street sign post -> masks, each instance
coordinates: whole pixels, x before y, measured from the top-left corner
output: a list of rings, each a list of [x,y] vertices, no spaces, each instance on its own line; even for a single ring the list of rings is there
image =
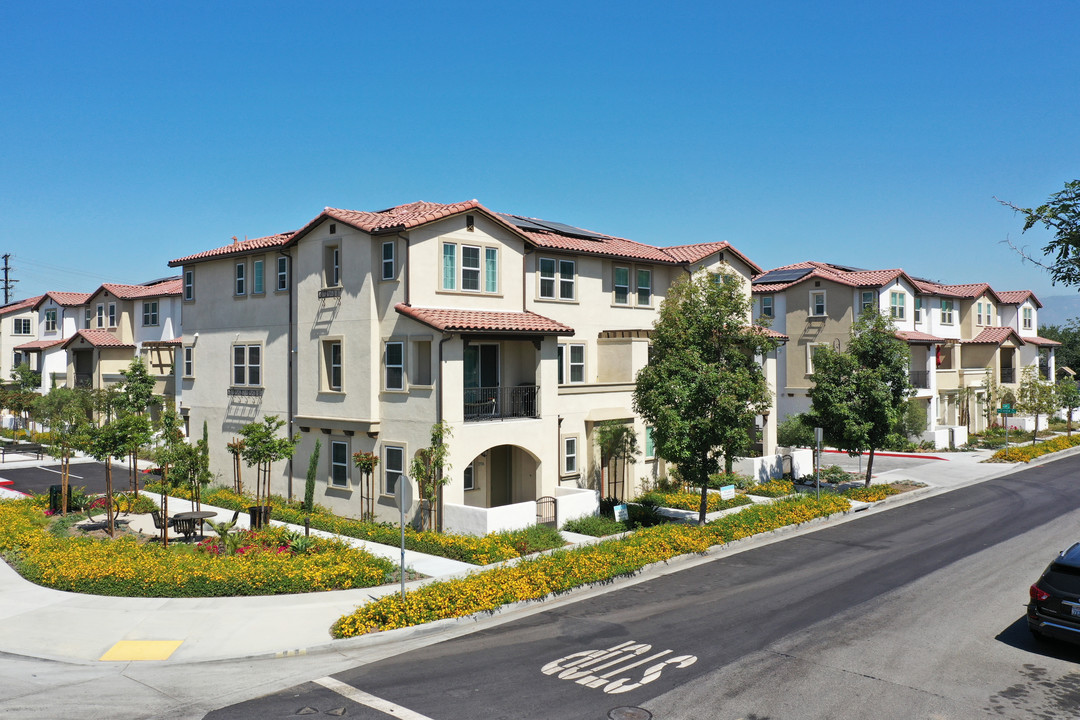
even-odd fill
[[[1007,461],[1008,458],[1008,432],[1009,428],[1008,421],[1009,416],[1016,414],[1016,410],[1013,408],[1011,403],[1003,403],[998,412],[1003,418],[1002,422],[1005,426],[1005,441],[1004,456]]]
[[[823,428],[819,427],[815,427],[814,430],[817,449],[817,458],[815,476],[816,499],[820,500],[820,470],[823,434]]]
[[[400,511],[401,552],[400,557],[400,589],[402,602],[405,598],[405,533],[404,528],[406,507],[411,508],[413,501],[413,487],[408,475],[402,474],[398,479],[395,485],[394,496],[395,502],[398,506]]]

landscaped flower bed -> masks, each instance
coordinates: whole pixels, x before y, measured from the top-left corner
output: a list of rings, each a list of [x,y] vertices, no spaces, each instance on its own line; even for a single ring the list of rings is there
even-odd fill
[[[0,551],[25,578],[41,585],[67,591],[103,595],[150,597],[194,597],[285,594],[375,586],[390,581],[395,564],[338,541],[312,538],[304,541],[302,553],[290,548],[287,533],[280,529],[246,534],[240,541],[241,552],[229,555],[176,542],[167,548],[151,543],[141,543],[129,536],[108,540],[85,537],[58,537],[49,533],[41,498],[0,501]]]
[[[485,565],[565,545],[558,531],[539,526],[522,530],[494,533],[481,537],[424,531],[420,532],[406,526],[405,545],[407,549],[479,565]],[[339,517],[317,504],[311,513],[306,512],[299,502],[289,502],[281,496],[272,495],[265,502],[273,507],[272,519],[302,526],[306,518],[310,517],[311,527],[341,535],[392,546],[400,546],[401,539],[400,530],[397,526]],[[202,502],[219,507],[245,511],[254,503],[253,499],[224,488],[211,488],[202,493]],[[184,488],[170,488],[169,496],[190,499],[189,493]],[[148,484],[147,489],[153,492],[162,492],[161,484]]]
[[[883,485],[879,484],[866,487],[862,487],[850,488],[840,493],[843,497],[853,500],[864,502],[876,502],[893,495],[899,494],[902,491],[889,485]]]
[[[1010,446],[1007,451],[1007,458],[1005,449],[997,451],[987,462],[1029,462],[1033,459],[1047,454],[1064,450],[1080,445],[1080,434],[1069,436],[1059,436],[1047,441],[1037,443],[1034,445]]]
[[[633,502],[649,502],[661,507],[692,511],[699,511],[701,500],[700,493],[651,491],[640,496]],[[707,497],[707,512],[710,513],[753,503],[749,498],[739,495],[730,500],[722,500],[719,493],[708,492]]]
[[[559,551],[515,564],[478,572],[463,578],[430,584],[406,594],[404,600],[396,594],[379,599],[338,620],[330,630],[335,637],[349,637],[481,612],[491,612],[508,603],[538,599],[584,585],[634,573],[646,565],[684,554],[703,552],[712,546],[845,510],[850,506],[846,499],[827,494],[819,500],[807,496],[758,505],[702,526],[666,524],[640,530],[630,536],[572,550]]]
[[[793,482],[787,480],[775,479],[767,482],[751,486],[746,489],[746,494],[755,496],[775,498],[795,494],[796,491]]]

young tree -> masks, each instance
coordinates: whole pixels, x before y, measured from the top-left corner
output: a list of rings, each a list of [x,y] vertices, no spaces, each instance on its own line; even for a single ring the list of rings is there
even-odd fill
[[[255,501],[256,507],[262,507],[264,498],[268,498],[270,493],[270,477],[271,467],[274,462],[292,457],[300,438],[299,434],[292,438],[278,436],[278,432],[286,422],[275,416],[271,415],[263,417],[263,422],[251,422],[240,429],[244,447],[240,451],[241,455],[246,463],[256,468],[256,492]]]
[[[1058,406],[1067,411],[1067,435],[1071,437],[1073,415],[1075,410],[1080,407],[1080,387],[1078,387],[1077,381],[1071,378],[1062,378],[1056,386],[1057,402]]]
[[[308,513],[312,513],[314,502],[314,493],[318,470],[318,463],[321,450],[321,441],[317,438],[310,456],[306,475],[304,503],[304,508]]]
[[[452,430],[443,420],[431,426],[430,447],[419,449],[409,465],[412,478],[417,484],[421,499],[426,502],[426,516],[422,521],[424,529],[436,529],[436,506],[438,489],[448,483],[450,479],[445,473],[452,468],[445,460],[450,450],[447,441],[452,436]]]
[[[155,452],[155,460],[160,465],[163,490],[162,497],[162,518],[168,518],[168,507],[169,489],[178,485],[170,475],[170,471],[173,465],[183,462],[184,449],[187,444],[184,439],[182,428],[182,420],[170,405],[164,411],[161,418],[161,438],[162,442]],[[168,547],[168,525],[163,523],[162,531],[162,545]]]
[[[998,201],[1024,216],[1025,221],[1022,233],[1039,224],[1054,234],[1053,238],[1043,247],[1043,254],[1051,258],[1049,263],[1034,259],[1023,249],[1009,243],[1025,259],[1046,269],[1049,273],[1053,282],[1069,286],[1080,286],[1080,180],[1073,180],[1065,183],[1064,189],[1050,196],[1046,204],[1033,209],[1020,207],[1006,201]]]
[[[677,464],[681,475],[702,489],[698,524],[704,524],[707,506],[708,476],[730,468],[735,457],[750,450],[755,418],[768,410],[772,396],[759,358],[774,348],[776,343],[759,328],[750,326],[750,299],[738,275],[702,271],[674,282],[662,304],[653,331],[650,363],[637,374],[633,407],[651,427],[656,456]]]
[[[626,467],[625,460],[633,464],[640,453],[637,444],[637,437],[632,426],[612,420],[602,422],[597,425],[594,432],[595,440],[600,452],[601,462],[601,496],[615,496],[611,489],[614,484],[612,474],[615,464],[620,460],[624,461],[621,478],[624,497],[625,495]],[[607,480],[605,485],[605,475]]]
[[[1016,408],[1019,412],[1034,415],[1035,425],[1032,441],[1032,446],[1036,443],[1040,415],[1049,416],[1059,407],[1057,403],[1057,396],[1054,385],[1040,376],[1037,367],[1024,367],[1018,389]]]
[[[70,484],[70,459],[77,448],[84,446],[92,412],[91,398],[85,390],[69,388],[52,388],[48,394],[38,397],[35,403],[35,414],[49,429],[47,446],[49,454],[61,462],[62,514],[67,515],[67,502]]]
[[[160,404],[160,398],[153,393],[155,381],[149,374],[141,358],[134,358],[126,369],[120,371],[124,379],[120,384],[117,408],[120,412],[145,416],[151,407]],[[129,453],[129,486],[138,497],[137,466],[138,452],[142,444],[133,447]],[[152,439],[147,435],[146,444]]]
[[[124,414],[110,422],[89,428],[85,449],[94,458],[105,463],[106,469],[106,485],[108,529],[110,536],[114,535],[115,525],[113,509],[112,459],[123,459],[139,443],[145,442],[151,431],[149,422],[145,417],[129,414]]]
[[[847,350],[839,352],[824,346],[814,354],[813,386],[810,390],[812,423],[823,428],[825,442],[852,455],[869,450],[865,484],[870,485],[875,450],[883,446],[901,414],[905,399],[912,394],[908,371],[909,353],[906,345],[895,337],[895,329],[888,317],[878,312],[864,311],[853,324]]]

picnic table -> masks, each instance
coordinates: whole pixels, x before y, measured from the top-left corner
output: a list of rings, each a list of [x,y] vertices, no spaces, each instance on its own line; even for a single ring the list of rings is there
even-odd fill
[[[202,528],[203,521],[210,518],[215,517],[218,513],[211,511],[194,511],[177,513],[173,517],[173,526],[176,531],[182,534],[188,539],[195,533],[195,523],[198,522],[199,526],[200,537],[203,537]]]

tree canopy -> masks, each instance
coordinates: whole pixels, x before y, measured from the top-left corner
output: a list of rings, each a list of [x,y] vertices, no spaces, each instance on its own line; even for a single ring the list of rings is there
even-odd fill
[[[847,349],[839,352],[823,345],[814,353],[811,379],[814,384],[809,393],[812,406],[809,421],[823,429],[825,443],[854,455],[869,450],[865,484],[870,485],[875,450],[884,446],[890,433],[898,423],[905,405],[905,399],[912,394],[908,371],[909,353],[906,345],[895,337],[895,329],[888,317],[872,310],[864,311],[853,324]]]
[[[1060,283],[1067,286],[1080,286],[1080,180],[1073,180],[1065,183],[1064,189],[1051,195],[1046,203],[1036,208],[1023,208],[1006,201],[998,201],[1023,215],[1025,220],[1022,232],[1026,232],[1039,224],[1052,233],[1053,237],[1043,248],[1043,254],[1050,258],[1049,263],[1032,258],[1021,248],[1015,248],[1026,259],[1047,269],[1054,283]]]
[[[755,418],[768,410],[772,397],[760,358],[775,348],[775,340],[750,324],[750,300],[740,277],[733,274],[702,271],[673,283],[654,323],[650,361],[637,375],[633,401],[635,409],[651,427],[656,456],[677,464],[683,477],[701,488],[699,522],[704,524],[709,476],[729,467],[734,458],[751,450]]]

